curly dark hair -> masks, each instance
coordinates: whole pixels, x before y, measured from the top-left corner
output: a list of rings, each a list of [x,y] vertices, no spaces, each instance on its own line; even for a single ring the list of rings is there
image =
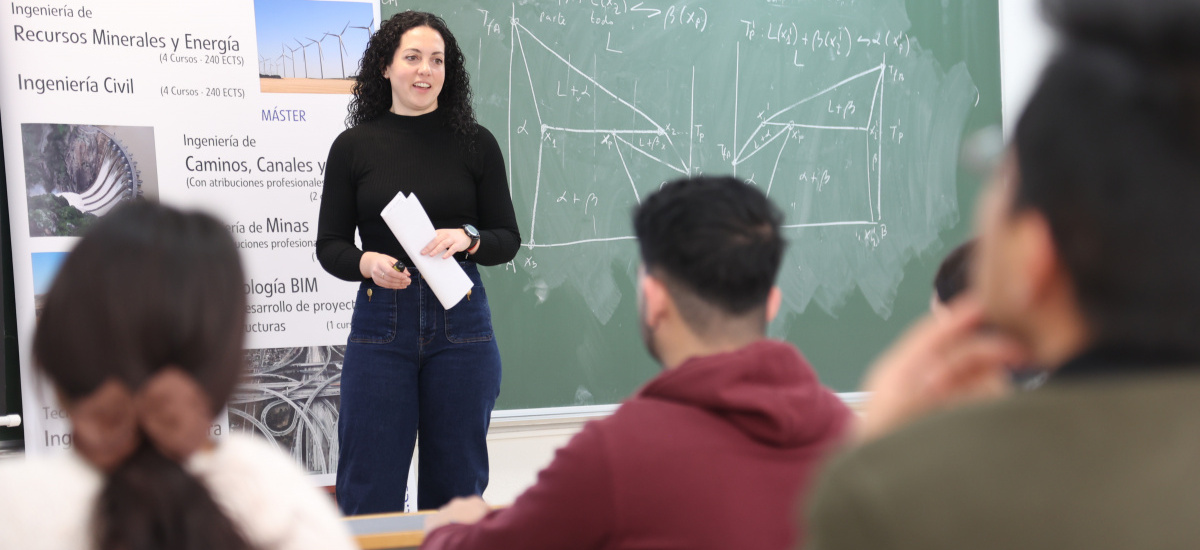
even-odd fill
[[[472,95],[464,55],[455,38],[441,18],[431,13],[412,11],[406,11],[396,14],[381,24],[380,29],[373,34],[361,59],[346,124],[351,127],[377,118],[389,111],[392,105],[391,84],[382,74],[392,62],[403,34],[413,28],[424,26],[432,28],[440,34],[445,44],[446,75],[442,89],[438,96],[438,108],[446,111],[451,128],[455,133],[469,137],[476,133],[477,127],[472,101]]]

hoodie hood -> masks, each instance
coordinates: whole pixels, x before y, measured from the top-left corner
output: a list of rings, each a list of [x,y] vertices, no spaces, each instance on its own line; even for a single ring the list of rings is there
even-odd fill
[[[786,448],[803,446],[828,437],[831,431],[839,433],[847,426],[852,414],[837,396],[820,384],[815,372],[795,347],[787,343],[764,339],[732,352],[689,359],[678,367],[663,373],[648,383],[639,393],[640,397],[659,399],[701,408],[725,419],[756,440],[773,446]]]

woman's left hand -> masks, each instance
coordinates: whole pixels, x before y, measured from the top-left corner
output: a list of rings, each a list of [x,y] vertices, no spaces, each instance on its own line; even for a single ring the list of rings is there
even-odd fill
[[[462,228],[454,228],[452,229],[437,229],[434,239],[422,249],[421,255],[434,256],[441,253],[443,258],[448,258],[456,253],[464,251],[471,245],[471,239]]]

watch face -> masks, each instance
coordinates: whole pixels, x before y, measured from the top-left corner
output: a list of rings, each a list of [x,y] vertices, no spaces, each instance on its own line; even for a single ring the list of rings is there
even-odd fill
[[[469,237],[475,238],[479,237],[479,232],[473,225],[467,224],[462,227]]]

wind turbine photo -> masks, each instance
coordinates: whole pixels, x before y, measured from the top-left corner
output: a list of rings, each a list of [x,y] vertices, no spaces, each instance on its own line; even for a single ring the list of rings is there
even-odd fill
[[[254,0],[259,58],[259,74],[261,90],[266,93],[320,93],[349,94],[353,87],[355,75],[359,72],[362,54],[374,31],[377,5],[363,1],[345,0]],[[326,40],[337,50],[327,57],[323,54]],[[316,45],[317,55],[313,60],[307,57],[307,48]],[[300,60],[295,57],[297,50],[301,52]],[[335,22],[344,22],[339,30]],[[366,20],[365,26],[354,24]],[[277,47],[280,54],[274,55]]]

